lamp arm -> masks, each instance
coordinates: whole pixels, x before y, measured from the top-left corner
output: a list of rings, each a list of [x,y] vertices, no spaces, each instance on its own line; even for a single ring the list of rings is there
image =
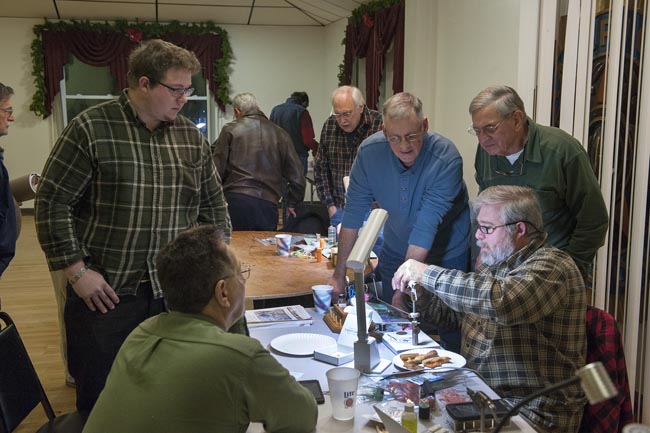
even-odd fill
[[[580,376],[574,376],[569,378],[528,395],[514,406],[506,415],[501,418],[492,433],[499,433],[509,418],[513,416],[527,403],[538,397],[573,384],[580,381]]]

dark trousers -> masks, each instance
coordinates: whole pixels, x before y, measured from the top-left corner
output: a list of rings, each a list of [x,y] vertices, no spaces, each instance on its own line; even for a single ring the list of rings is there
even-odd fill
[[[226,193],[225,196],[227,202],[233,229],[239,231],[273,231],[277,230],[278,222],[278,205],[269,201],[260,199],[243,194],[233,193]]]
[[[91,411],[105,384],[110,369],[119,349],[126,338],[142,321],[165,310],[163,299],[153,299],[151,283],[147,282],[138,286],[138,294],[134,296],[120,296],[120,303],[112,310],[103,315],[99,310],[92,312],[76,294],[69,284],[67,288],[68,296],[66,302],[64,315],[67,337],[68,363],[70,373],[76,380],[77,411]]]

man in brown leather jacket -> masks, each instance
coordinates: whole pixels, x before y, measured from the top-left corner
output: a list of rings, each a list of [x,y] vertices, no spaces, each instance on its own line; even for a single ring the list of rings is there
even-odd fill
[[[302,165],[288,133],[269,120],[259,108],[255,96],[250,93],[243,93],[236,96],[232,102],[236,119],[224,126],[218,138],[213,145],[213,157],[223,185],[225,198],[228,203],[233,230],[259,230],[270,231],[278,229],[278,208],[283,182],[287,185],[287,206],[290,217],[296,218],[295,207],[304,200],[305,182]]]

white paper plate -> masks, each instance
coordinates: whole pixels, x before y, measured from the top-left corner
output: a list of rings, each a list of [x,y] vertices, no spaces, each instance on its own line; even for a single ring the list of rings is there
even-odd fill
[[[336,340],[332,337],[320,334],[308,333],[293,333],[280,336],[275,338],[270,342],[270,346],[277,351],[287,354],[297,356],[312,356],[314,351],[329,346],[336,345]]]
[[[460,368],[466,366],[466,359],[459,354],[441,349],[434,349],[437,351],[439,356],[449,357],[452,361],[450,363],[446,363],[439,367],[433,369],[434,371],[439,370],[443,371],[450,368]],[[401,358],[400,359],[400,353],[393,358],[393,363],[396,368],[403,370],[411,370],[404,366],[404,363]],[[433,348],[425,348],[419,349],[409,350],[401,353],[401,354],[412,353],[424,354],[429,352]]]

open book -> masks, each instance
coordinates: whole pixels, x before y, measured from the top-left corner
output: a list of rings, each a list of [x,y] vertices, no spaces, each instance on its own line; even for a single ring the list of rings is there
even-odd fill
[[[272,327],[305,326],[311,326],[314,320],[306,309],[300,305],[293,305],[291,306],[286,306],[253,310],[247,310],[245,313],[246,320],[249,328]]]

